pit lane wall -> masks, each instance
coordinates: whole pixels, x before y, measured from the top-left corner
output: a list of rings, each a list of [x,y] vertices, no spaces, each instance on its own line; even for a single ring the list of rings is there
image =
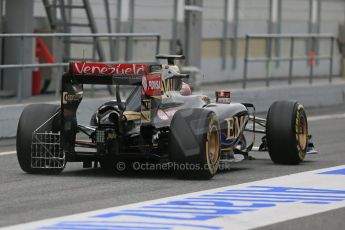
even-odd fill
[[[303,104],[307,108],[331,106],[340,105],[345,103],[345,81],[337,81],[331,84],[296,85],[267,88],[266,87],[258,88],[250,88],[245,90],[239,89],[234,89],[232,92],[232,101],[241,102],[248,102],[254,104],[257,112],[266,112],[272,103],[277,100],[297,100]],[[27,104],[18,104],[14,105],[4,105],[0,106],[0,138],[10,138],[16,136],[16,131],[19,118],[22,111]],[[103,103],[113,98],[106,98],[89,99],[84,98],[79,107],[77,117],[79,123],[89,124],[90,118],[94,111]],[[207,95],[211,98],[214,98],[214,91],[204,91],[203,94]],[[51,104],[58,104],[58,101],[52,101]],[[215,86],[216,89],[222,86]]]

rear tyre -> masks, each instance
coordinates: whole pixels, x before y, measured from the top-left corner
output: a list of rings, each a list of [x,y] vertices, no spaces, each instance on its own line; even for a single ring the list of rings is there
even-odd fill
[[[185,178],[198,179],[211,179],[216,173],[218,169],[220,160],[220,130],[216,114],[212,111],[205,109],[184,109],[178,111],[175,113],[171,123],[169,147],[170,151],[170,158],[174,164],[174,170],[178,172],[178,175]]]
[[[37,129],[41,125],[51,117],[59,110],[60,106],[56,105],[44,104],[33,104],[25,107],[20,117],[17,129],[16,143],[17,155],[18,161],[22,170],[28,173],[35,174],[58,174],[62,172],[63,168],[31,168],[31,151],[32,135],[33,131]],[[60,116],[56,116],[56,117],[44,125],[40,130],[40,132],[51,132],[49,131],[56,132],[60,130]]]
[[[266,132],[268,151],[272,161],[277,164],[298,164],[304,160],[306,153],[308,142],[308,126],[306,113],[302,105],[294,101],[277,101],[272,104],[268,112],[266,127]]]

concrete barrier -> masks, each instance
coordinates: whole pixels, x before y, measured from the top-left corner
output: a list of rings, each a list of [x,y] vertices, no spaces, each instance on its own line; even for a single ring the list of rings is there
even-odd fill
[[[274,101],[279,100],[296,100],[303,104],[307,108],[333,106],[343,104],[345,103],[345,83],[341,81],[331,84],[298,85],[267,88],[266,87],[260,88],[252,88],[244,90],[238,89],[234,89],[232,92],[232,101],[241,102],[248,102],[254,104],[257,112],[265,112]],[[6,105],[0,106],[0,138],[4,138],[15,137],[19,118],[22,111],[27,104],[19,104],[17,105]],[[93,113],[102,103],[111,99],[112,98],[106,97],[107,98],[91,99],[84,99],[79,107],[77,115],[78,123],[83,123],[88,124]],[[214,98],[214,91],[202,92],[212,98]],[[53,101],[49,104],[58,104],[58,101]]]
[[[275,101],[280,100],[295,100],[301,103],[307,108],[323,107],[339,105],[345,103],[345,82],[337,82],[337,84],[326,84],[297,86],[286,86],[270,88],[255,88],[244,90],[236,89],[232,91],[232,101],[253,103],[256,108],[256,112],[266,112],[271,104]],[[208,92],[205,94],[213,98],[214,92]]]

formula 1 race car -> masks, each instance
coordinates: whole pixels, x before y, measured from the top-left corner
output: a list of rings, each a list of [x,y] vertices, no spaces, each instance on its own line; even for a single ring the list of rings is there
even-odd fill
[[[256,117],[254,105],[247,103],[236,103],[231,101],[231,92],[227,90],[217,90],[215,102],[205,95],[181,95],[180,91],[183,79],[188,78],[188,74],[181,74],[174,60],[184,58],[180,55],[156,55],[157,59],[166,59],[169,64],[114,64],[79,62],[70,63],[69,69],[62,77],[61,105],[39,104],[30,105],[25,108],[20,118],[17,131],[17,154],[20,167],[28,173],[58,174],[65,168],[66,162],[83,162],[84,167],[92,167],[92,163],[106,170],[114,170],[117,162],[126,159],[154,159],[163,162],[173,162],[177,164],[196,164],[200,166],[178,170],[179,175],[202,179],[209,179],[214,177],[221,162],[235,162],[237,154],[243,155],[242,159],[249,159],[250,150],[267,151],[275,164],[298,164],[304,159],[307,152],[314,152],[308,131],[307,117],[302,105],[294,101],[276,101],[269,107],[267,119]],[[116,86],[116,100],[106,102],[93,114],[88,125],[78,124],[76,116],[77,109],[83,97],[83,84],[112,84]],[[254,138],[249,141],[244,132],[264,134],[259,147],[254,147]],[[135,87],[126,100],[120,98],[120,85],[131,85]],[[85,138],[78,139],[81,134],[85,134]],[[264,127],[257,130],[256,126]]]

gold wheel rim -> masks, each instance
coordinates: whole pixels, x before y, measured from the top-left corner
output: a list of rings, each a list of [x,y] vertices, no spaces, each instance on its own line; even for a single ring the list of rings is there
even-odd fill
[[[215,126],[213,126],[210,131],[209,133],[208,146],[208,153],[210,162],[212,165],[216,164],[218,159],[219,153],[219,137],[218,132]]]
[[[305,116],[301,114],[299,118],[299,122],[297,123],[298,127],[297,129],[298,131],[298,139],[299,145],[301,150],[305,150],[307,146],[308,133],[307,130],[307,123],[306,118]]]

